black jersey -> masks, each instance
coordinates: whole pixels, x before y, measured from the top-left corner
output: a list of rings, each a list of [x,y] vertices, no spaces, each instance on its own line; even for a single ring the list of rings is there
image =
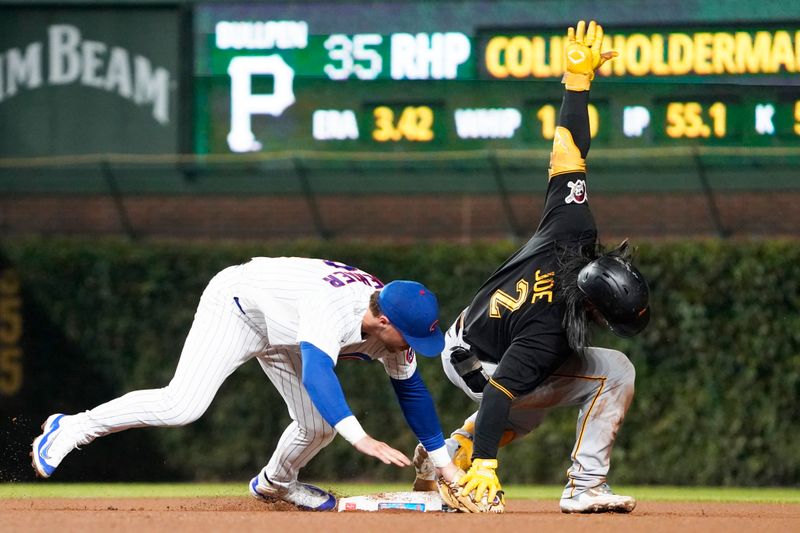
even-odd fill
[[[564,303],[555,290],[558,258],[557,251],[565,246],[582,246],[596,242],[597,233],[595,224],[587,202],[586,171],[568,167],[563,172],[552,176],[548,185],[544,210],[539,226],[530,240],[503,263],[479,289],[466,312],[463,337],[480,360],[499,364],[492,379],[515,396],[532,391],[572,353],[562,323],[565,311]],[[584,158],[589,147],[588,119],[585,111],[589,94],[568,92],[562,110],[561,121],[574,137]],[[572,116],[565,116],[565,111],[576,113]]]
[[[493,378],[516,395],[523,394],[532,390],[561,364],[571,352],[562,322],[565,311],[563,302],[555,290],[557,263],[557,249],[563,246],[579,246],[596,241],[596,227],[586,200],[585,173],[569,173],[553,177],[549,183],[544,213],[538,229],[530,240],[497,269],[481,287],[469,306],[464,323],[464,339],[481,361],[500,363]]]

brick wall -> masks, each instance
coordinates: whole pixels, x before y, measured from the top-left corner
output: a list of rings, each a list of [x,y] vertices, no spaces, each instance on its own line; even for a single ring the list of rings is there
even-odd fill
[[[463,240],[507,238],[528,236],[535,228],[541,213],[542,199],[539,195],[518,195],[510,200],[510,214],[497,195],[399,196],[391,195],[321,196],[312,204],[302,196],[132,196],[122,199],[119,205],[110,197],[19,195],[0,197],[0,232],[7,237],[32,234],[55,235],[116,235],[130,232],[142,238],[235,239],[272,239],[330,237],[340,239],[387,239],[407,241],[436,239]],[[721,193],[715,197],[718,213],[716,222],[705,196],[694,193],[660,193],[592,194],[592,208],[604,241],[627,236],[639,238],[702,237],[718,236],[720,227],[731,237],[800,236],[800,192]]]

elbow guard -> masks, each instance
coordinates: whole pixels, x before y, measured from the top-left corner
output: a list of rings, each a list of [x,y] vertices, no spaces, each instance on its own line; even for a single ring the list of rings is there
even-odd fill
[[[574,141],[570,130],[562,126],[558,126],[555,133],[550,161],[549,176],[551,179],[555,176],[567,173],[579,172],[586,173],[586,168],[585,160],[581,155],[581,153]]]

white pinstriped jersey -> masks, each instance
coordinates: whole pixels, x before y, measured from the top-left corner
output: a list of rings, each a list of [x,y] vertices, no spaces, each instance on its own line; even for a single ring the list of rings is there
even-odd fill
[[[390,352],[376,337],[362,338],[361,327],[372,294],[384,285],[374,276],[348,266],[323,259],[285,258],[256,258],[245,264],[225,268],[211,280],[202,294],[174,376],[165,388],[133,391],[82,413],[62,418],[61,423],[76,433],[75,442],[86,444],[98,437],[137,427],[182,426],[197,420],[208,408],[223,382],[243,364],[255,358],[286,404],[292,421],[282,434],[275,451],[260,475],[273,485],[289,489],[296,483],[299,471],[336,436],[336,429],[328,424],[314,404],[301,379],[303,363],[299,345],[303,341],[311,343],[328,354],[334,362],[345,357],[365,360],[380,359],[390,377],[400,380],[411,378],[417,368],[413,352]]]
[[[339,358],[378,359],[382,361],[388,375],[396,379],[406,379],[415,372],[416,362],[413,352],[391,352],[376,338],[362,338],[361,326],[363,317],[367,311],[370,295],[383,287],[383,283],[373,275],[343,264],[328,260],[290,257],[267,258],[258,257],[239,267],[240,275],[236,283],[230,286],[231,293],[253,327],[268,339],[269,347],[267,352],[288,350],[299,352],[299,342],[312,343],[331,357],[335,364]]]

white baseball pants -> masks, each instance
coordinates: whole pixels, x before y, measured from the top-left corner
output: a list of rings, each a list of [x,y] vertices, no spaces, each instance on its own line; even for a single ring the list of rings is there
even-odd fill
[[[274,484],[287,486],[297,479],[299,470],[333,439],[336,432],[319,414],[302,384],[302,364],[298,349],[276,349],[270,346],[263,332],[243,314],[234,300],[241,275],[239,266],[233,266],[222,271],[211,280],[203,293],[192,325],[185,342],[174,377],[165,388],[134,391],[72,417],[65,417],[62,423],[74,427],[79,439],[91,439],[132,428],[182,426],[197,420],[208,408],[225,379],[245,362],[255,357],[286,403],[293,422],[285,430],[275,451],[264,470],[266,475]]]

